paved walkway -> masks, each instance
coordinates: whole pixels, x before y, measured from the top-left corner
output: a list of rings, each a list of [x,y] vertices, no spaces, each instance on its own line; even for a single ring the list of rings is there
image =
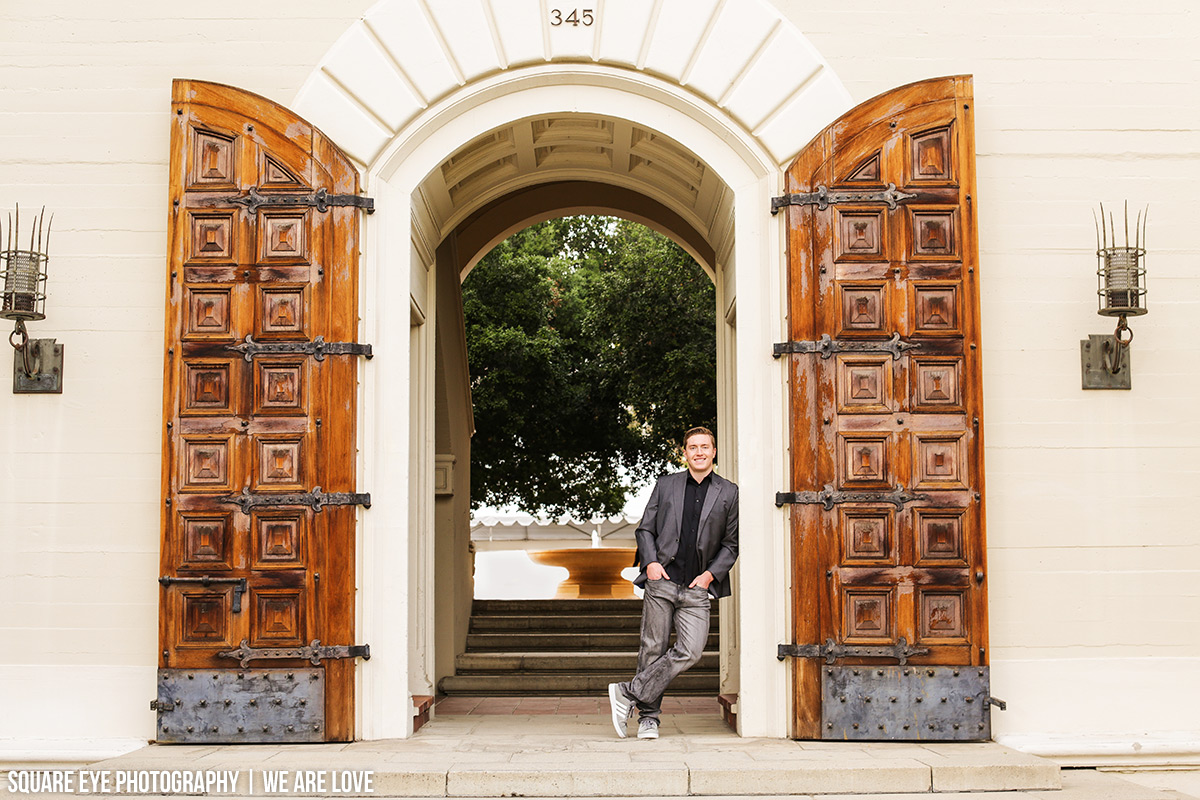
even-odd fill
[[[474,797],[662,797],[811,797],[838,793],[840,800],[899,800],[916,797],[959,800],[1181,800],[1189,795],[1128,781],[1124,776],[1090,770],[1060,770],[1054,764],[992,744],[911,744],[802,742],[737,738],[714,713],[664,716],[660,740],[617,739],[606,714],[441,714],[410,739],[319,745],[153,746],[89,766],[94,771],[164,773],[173,771],[238,773],[237,791],[209,793],[213,796],[264,796],[263,773],[287,772],[287,791],[273,796]],[[339,791],[293,791],[295,774],[320,771],[328,781],[340,775]],[[350,786],[370,772],[370,791]],[[78,795],[38,794],[46,800]],[[248,775],[254,771],[254,792],[249,792]]]

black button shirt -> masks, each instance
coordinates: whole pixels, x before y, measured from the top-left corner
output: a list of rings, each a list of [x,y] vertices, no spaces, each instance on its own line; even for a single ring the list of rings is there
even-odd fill
[[[698,547],[698,528],[707,492],[711,484],[711,471],[699,484],[689,472],[686,482],[679,543],[676,558],[665,567],[669,580],[686,587],[708,567],[700,563],[700,555]]]

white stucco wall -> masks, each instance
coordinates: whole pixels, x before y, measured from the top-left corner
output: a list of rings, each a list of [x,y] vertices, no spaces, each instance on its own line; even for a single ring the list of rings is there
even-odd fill
[[[1200,111],[1192,100],[1200,70],[1200,17],[1186,0],[1133,8],[1108,0],[1063,14],[1034,2],[833,4],[780,0],[775,4],[824,57],[857,102],[901,83],[941,74],[974,73],[976,92],[993,689],[1010,707],[994,716],[997,736],[1038,752],[1200,754],[1200,705],[1189,683],[1200,670],[1200,542],[1193,520],[1200,438],[1191,422],[1200,387],[1188,324],[1200,311],[1195,187],[1200,180]],[[0,6],[0,208],[46,206],[56,214],[47,321],[30,325],[34,337],[55,337],[66,346],[65,390],[62,396],[15,396],[0,388],[0,704],[0,758],[31,753],[103,752],[135,746],[151,736],[157,625],[161,396],[169,92],[172,77],[229,82],[289,105],[335,42],[372,4],[347,0],[167,5],[116,0]],[[1135,321],[1133,391],[1081,392],[1077,341],[1112,326],[1094,314],[1092,206],[1126,200],[1150,207],[1150,315]],[[744,82],[733,91],[697,85],[737,111],[755,108]],[[774,59],[768,44],[729,49],[730,57]],[[491,0],[493,8],[523,10],[530,0]],[[768,144],[781,159],[791,154],[775,135]],[[741,643],[771,653],[776,642]],[[644,63],[653,75],[676,67]]]
[[[992,714],[996,736],[1038,752],[1166,753],[1200,748],[1200,699],[1186,687],[1200,670],[1200,527],[1195,522],[1200,434],[1191,422],[1200,393],[1199,358],[1187,344],[1189,324],[1200,309],[1200,275],[1195,228],[1200,202],[1188,189],[1200,178],[1200,110],[1193,100],[1200,72],[1196,49],[1200,15],[1187,4],[1131,5],[1105,0],[1087,5],[1016,2],[977,4],[905,3],[885,12],[875,4],[819,9],[813,3],[780,1],[779,5],[825,56],[858,100],[922,76],[970,71],[975,77],[993,692],[1010,703],[1008,712]],[[1085,392],[1080,389],[1079,339],[1113,330],[1112,321],[1096,315],[1093,210],[1101,200],[1111,210],[1127,199],[1131,209],[1149,206],[1149,315],[1133,320],[1133,390]]]

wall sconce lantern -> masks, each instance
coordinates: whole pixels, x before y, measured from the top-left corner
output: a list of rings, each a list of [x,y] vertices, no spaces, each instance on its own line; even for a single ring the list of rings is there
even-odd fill
[[[1099,218],[1096,222],[1097,238],[1098,314],[1119,319],[1113,335],[1092,335],[1081,341],[1082,389],[1131,389],[1130,346],[1134,335],[1127,323],[1127,317],[1145,315],[1148,310],[1146,306],[1145,227],[1148,213],[1139,212],[1133,228],[1133,241],[1131,245],[1128,208],[1125,204],[1125,245],[1116,245],[1116,227],[1111,212],[1106,220],[1102,204]]]
[[[0,229],[0,239],[6,246],[0,253],[0,278],[3,288],[0,292],[0,318],[14,320],[16,324],[9,336],[9,342],[14,348],[13,393],[62,393],[63,346],[52,339],[30,339],[25,326],[27,321],[44,319],[46,273],[48,245],[52,217],[48,224],[45,219],[45,210],[35,216],[30,229],[29,249],[21,249],[19,244],[20,220],[18,206],[15,220],[10,214],[6,239]]]

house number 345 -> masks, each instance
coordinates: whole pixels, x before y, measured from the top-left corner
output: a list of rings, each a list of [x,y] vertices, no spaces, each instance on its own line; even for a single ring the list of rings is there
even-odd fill
[[[576,27],[580,25],[591,26],[594,22],[593,9],[577,9],[571,9],[568,13],[560,9],[552,9],[550,13],[550,25],[556,27],[565,24],[569,24]]]

